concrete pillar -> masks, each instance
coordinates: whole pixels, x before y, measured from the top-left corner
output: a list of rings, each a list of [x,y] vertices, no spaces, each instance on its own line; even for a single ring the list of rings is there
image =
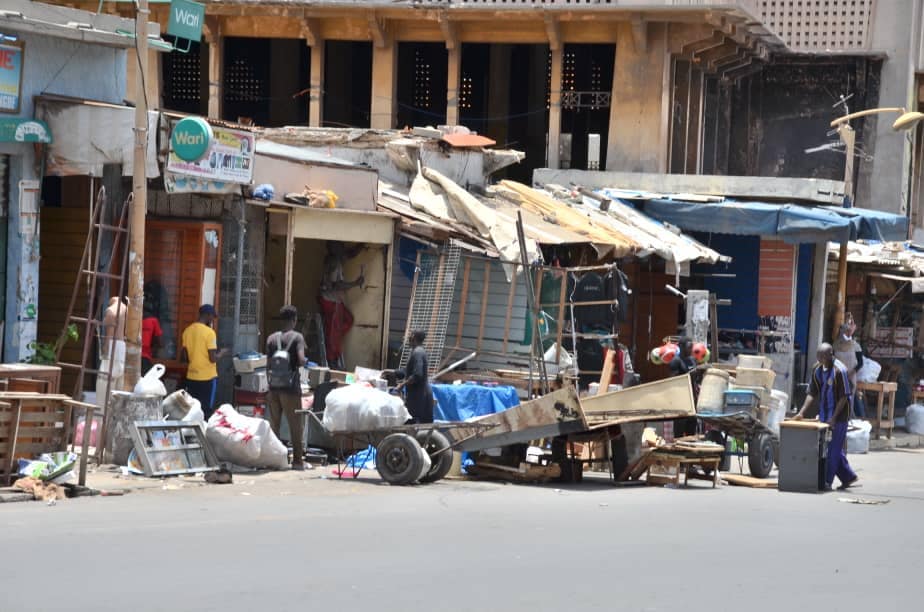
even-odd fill
[[[446,120],[447,125],[458,125],[460,121],[459,92],[461,85],[461,43],[457,43],[448,49],[447,58],[447,97]]]
[[[549,121],[548,128],[548,146],[546,159],[547,167],[557,170],[560,166],[561,105],[561,87],[563,67],[563,45],[559,45],[551,50],[551,71]]]
[[[872,23],[872,49],[883,52],[886,59],[882,62],[878,107],[903,107],[914,110],[915,49],[920,21],[920,3],[913,0],[894,0],[887,3],[877,3]],[[868,130],[864,128],[864,145],[873,158],[872,162],[861,162],[860,174],[869,180],[861,182],[856,191],[855,205],[900,214],[907,214],[908,178],[913,154],[909,142],[904,133],[893,132],[891,126],[897,115],[885,114],[864,119],[866,128],[872,128],[874,135],[871,143]],[[851,111],[864,109],[850,107]]]
[[[309,92],[309,120],[308,125],[312,127],[321,127],[323,119],[323,99],[325,55],[325,40],[318,39],[310,49],[310,73],[309,77],[310,81]]]
[[[395,124],[397,77],[396,63],[397,53],[397,46],[393,40],[386,40],[384,46],[373,45],[372,68],[371,116],[370,121],[372,129],[392,129]]]
[[[668,144],[667,116],[669,96],[669,59],[665,24],[648,23],[645,45],[634,42],[630,22],[619,22],[617,28],[617,37],[606,163],[606,170],[637,172],[666,172]]]
[[[22,155],[10,155],[8,180],[9,190],[8,240],[7,247],[6,303],[3,362],[19,362],[32,352],[27,346],[37,339],[39,260],[40,253],[39,194],[40,179],[35,173],[35,159],[31,148],[22,147]]]
[[[814,252],[812,276],[812,291],[809,327],[809,333],[807,341],[806,352],[809,367],[814,359],[817,352],[818,345],[824,341],[824,324],[826,289],[827,265],[827,242],[820,242],[814,244]]]
[[[511,56],[512,49],[510,45],[504,44],[492,44],[490,50],[487,115],[489,119],[487,128],[491,137],[496,140],[499,146],[505,146],[507,139],[507,116],[509,112],[510,84]]]
[[[208,106],[208,118],[221,119],[222,106],[223,52],[223,37],[217,35],[208,42],[209,49],[208,74],[209,89]],[[235,120],[238,118],[234,117],[228,119]]]

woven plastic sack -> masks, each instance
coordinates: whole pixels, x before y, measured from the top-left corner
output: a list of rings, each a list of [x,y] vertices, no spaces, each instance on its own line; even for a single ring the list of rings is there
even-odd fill
[[[326,396],[326,406],[322,423],[327,430],[333,432],[356,432],[387,428],[402,425],[409,420],[410,416],[401,398],[393,396],[364,384],[355,384],[333,390]]]
[[[847,452],[854,454],[863,454],[869,451],[871,426],[869,422],[864,420],[851,420],[849,423],[849,429],[847,435]]]
[[[206,436],[218,459],[244,467],[281,469],[287,467],[287,450],[272,431],[268,422],[264,419],[249,417],[239,414],[230,404],[224,404],[215,411],[208,421],[206,429]]]

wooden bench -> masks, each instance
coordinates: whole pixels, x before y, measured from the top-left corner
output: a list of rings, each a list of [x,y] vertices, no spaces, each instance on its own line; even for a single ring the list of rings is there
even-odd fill
[[[873,435],[878,441],[882,427],[886,429],[887,438],[891,440],[894,426],[895,397],[898,386],[896,382],[877,382],[873,383],[858,383],[857,388],[858,392],[864,393],[864,399],[872,394],[876,395],[876,401],[867,403],[867,419],[873,427]],[[886,416],[882,417],[884,408],[886,409]],[[876,411],[871,415],[872,410]],[[871,410],[870,406],[874,406]]]

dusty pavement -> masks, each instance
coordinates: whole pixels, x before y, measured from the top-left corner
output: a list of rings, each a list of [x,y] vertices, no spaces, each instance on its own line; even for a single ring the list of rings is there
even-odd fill
[[[421,610],[885,610],[919,610],[918,575],[924,564],[924,451],[892,451],[851,457],[865,485],[848,494],[803,495],[727,487],[711,490],[702,482],[687,490],[655,488],[615,489],[601,481],[568,488],[453,481],[411,488],[388,487],[373,476],[356,481],[333,481],[328,470],[235,477],[235,484],[203,486],[174,480],[119,497],[71,499],[52,507],[37,503],[0,504],[2,564],[0,610],[18,612],[56,610],[132,611]],[[841,498],[889,501],[884,506],[843,503]]]

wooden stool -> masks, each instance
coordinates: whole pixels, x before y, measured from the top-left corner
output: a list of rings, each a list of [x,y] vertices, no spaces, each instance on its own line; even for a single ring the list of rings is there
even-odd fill
[[[680,475],[684,476],[683,486],[686,487],[693,468],[700,465],[705,471],[711,469],[711,479],[713,488],[717,486],[721,455],[713,456],[692,457],[671,453],[661,453],[654,451],[647,456],[646,481],[649,485],[658,485],[671,484],[680,487]],[[651,474],[651,467],[667,468],[674,474]]]
[[[871,394],[876,394],[876,403],[867,403],[867,419],[873,427],[873,432],[875,439],[879,440],[881,428],[887,428],[886,434],[888,439],[892,439],[892,432],[894,425],[895,396],[898,386],[896,382],[876,382],[874,383],[858,383],[857,390],[867,397]],[[873,416],[869,414],[871,405],[875,405],[875,412]],[[887,407],[887,416],[883,418],[883,407]]]

